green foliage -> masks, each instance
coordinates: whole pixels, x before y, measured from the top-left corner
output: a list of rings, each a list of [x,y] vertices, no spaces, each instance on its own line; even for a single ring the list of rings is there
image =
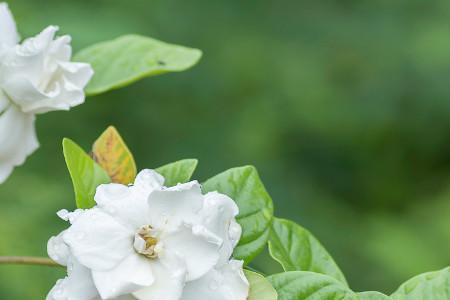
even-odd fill
[[[251,285],[249,300],[277,300],[285,300],[448,300],[450,296],[450,268],[435,272],[426,273],[413,278],[405,283],[390,297],[377,292],[364,292],[356,294],[348,288],[344,275],[330,255],[321,244],[310,232],[294,222],[285,219],[273,218],[273,205],[272,200],[261,181],[255,167],[246,166],[227,170],[209,179],[203,185],[204,192],[217,191],[231,197],[239,205],[240,212],[237,218],[242,227],[243,233],[240,241],[233,254],[235,258],[242,259],[247,264],[255,258],[267,244],[272,257],[281,264],[285,272],[268,277],[270,284],[263,276],[246,270],[246,275]],[[64,156],[72,179],[78,208],[89,208],[95,205],[94,196],[97,185],[111,181],[109,175],[117,182],[126,184],[132,182],[131,175],[135,176],[136,172],[133,156],[114,127],[109,127],[94,143],[93,154],[100,166],[76,144],[67,138],[63,140]],[[184,159],[155,169],[166,178],[166,187],[189,181],[199,162],[195,159]]]
[[[246,278],[249,282],[250,286],[250,291],[249,295],[248,300],[277,300],[277,293],[269,281],[263,276],[257,273],[248,270],[244,270]]]
[[[268,277],[269,280],[277,291],[279,300],[358,300],[358,296],[345,285],[341,282],[329,276],[313,272],[299,271],[292,271],[273,275]]]
[[[179,183],[183,183],[188,182],[191,178],[196,168],[198,163],[198,159],[186,159],[168,164],[155,169],[159,173],[165,177],[165,186],[173,186]]]
[[[391,296],[393,300],[446,300],[450,299],[450,266],[444,269],[439,271],[425,273],[412,278],[400,286],[400,288]]]
[[[161,74],[169,72],[174,72],[186,70],[196,64],[199,60],[202,54],[200,50],[170,44],[147,37],[136,35],[128,35],[117,38],[111,41],[103,42],[85,48],[75,55],[74,60],[84,62],[90,63],[95,71],[94,77],[90,82],[86,89],[86,93],[92,95],[97,94],[128,85],[142,78]]]
[[[307,230],[292,221],[282,219],[274,218],[271,231],[269,243],[269,250],[272,257],[280,263],[285,271],[310,271],[323,274],[328,275],[337,279],[345,284],[347,284],[344,276],[339,268],[331,256],[314,236]]]
[[[448,184],[450,175],[449,153],[450,113],[449,89],[450,35],[450,0],[352,1],[283,1],[278,5],[266,0],[257,3],[235,0],[203,1],[108,1],[12,0],[10,5],[20,25],[22,37],[31,36],[50,23],[59,25],[62,33],[72,34],[74,50],[131,32],[201,47],[208,55],[199,68],[174,76],[156,77],[128,88],[99,96],[68,113],[49,113],[37,120],[41,147],[0,189],[0,249],[5,254],[14,253],[46,255],[41,242],[62,228],[62,222],[47,217],[60,208],[70,206],[72,190],[56,140],[68,135],[84,146],[93,141],[94,133],[115,120],[141,166],[158,166],[180,157],[199,157],[204,167],[198,169],[198,178],[207,178],[212,172],[249,162],[256,165],[275,201],[278,215],[295,220],[319,236],[345,272],[354,290],[377,289],[389,294],[401,283],[415,274],[445,266],[449,261],[450,212]],[[0,272],[2,297],[12,300],[45,299],[45,293],[58,277],[46,276],[47,268],[2,268]],[[261,261],[256,267],[269,274],[278,270],[268,261]],[[150,145],[148,138],[165,142]],[[22,278],[33,278],[24,288]],[[194,111],[199,115],[195,118],[189,113]],[[30,237],[17,240],[17,235]]]
[[[263,250],[268,240],[273,213],[273,207],[272,200],[261,181],[255,168],[251,166],[245,166],[228,170],[209,179],[203,185],[204,192],[217,191],[227,195],[237,202],[240,212],[236,219],[242,227],[243,231],[241,239],[237,247],[235,248],[234,257],[243,260],[248,263],[259,253]]]
[[[104,169],[103,169],[90,157],[76,143],[69,139],[65,138],[63,141],[63,151],[65,159],[72,181],[75,193],[76,204],[78,208],[92,208],[95,204],[94,197],[97,186],[101,184],[111,182],[110,178]]]

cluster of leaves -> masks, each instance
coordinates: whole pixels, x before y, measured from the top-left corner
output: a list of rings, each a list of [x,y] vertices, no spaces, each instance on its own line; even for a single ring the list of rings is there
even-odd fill
[[[350,289],[343,274],[331,256],[315,237],[307,230],[292,221],[276,218],[273,214],[273,203],[260,178],[256,169],[250,165],[227,170],[205,181],[202,185],[204,192],[217,191],[226,194],[235,200],[240,210],[237,220],[243,228],[243,235],[234,253],[235,258],[244,260],[246,266],[267,246],[272,257],[281,264],[285,272],[266,277],[246,269],[246,275],[251,285],[249,300],[330,300],[443,300],[450,299],[450,268],[417,276],[403,284],[396,292],[389,296],[376,292],[368,292],[356,293]],[[70,139],[64,139],[63,148],[66,161],[74,185],[77,207],[82,208],[91,208],[96,204],[93,199],[96,187],[100,184],[112,182],[126,184],[131,184],[136,174],[136,164],[130,151],[114,127],[110,127],[94,142],[90,156]],[[185,159],[159,167],[154,168],[166,178],[166,185],[171,186],[189,181],[197,166],[197,159]]]
[[[216,191],[226,194],[235,200],[240,210],[237,220],[243,228],[242,237],[234,253],[234,258],[243,260],[247,266],[267,245],[272,258],[281,264],[285,272],[265,277],[249,270],[245,271],[251,287],[249,300],[336,300],[340,299],[353,300],[450,300],[450,268],[417,276],[403,284],[396,292],[389,296],[378,292],[367,292],[357,293],[351,290],[343,274],[329,253],[310,232],[294,222],[274,217],[273,203],[260,178],[256,169],[250,165],[227,170],[203,182],[203,192]],[[87,62],[93,66],[95,74],[86,91],[90,96],[127,85],[141,78],[173,71],[182,71],[196,64],[201,56],[201,51],[169,44],[149,38],[130,34],[111,41],[96,44],[83,50],[76,55],[75,60]],[[70,139],[63,139],[63,150],[74,188],[77,208],[90,208],[95,205],[94,198],[96,187],[101,184],[113,182],[124,184],[131,184],[136,176],[137,168],[132,154],[114,127],[109,127],[93,144],[90,155]],[[194,159],[183,159],[154,169],[165,177],[167,187],[190,181],[198,162]]]

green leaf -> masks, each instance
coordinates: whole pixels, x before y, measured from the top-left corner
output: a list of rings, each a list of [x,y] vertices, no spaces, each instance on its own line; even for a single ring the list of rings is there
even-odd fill
[[[93,207],[95,204],[94,197],[97,186],[104,183],[108,183],[111,181],[105,170],[104,170],[75,143],[71,140],[66,138],[63,141],[63,151],[65,159],[72,181],[75,193],[77,207],[85,209]]]
[[[274,218],[271,228],[269,244],[269,251],[272,257],[280,263],[285,271],[310,271],[331,276],[346,284],[347,283],[343,274],[331,256],[314,236],[307,230],[292,221],[282,219]]]
[[[133,156],[118,132],[113,126],[109,126],[95,142],[94,141],[92,152],[94,160],[106,171],[114,183],[128,184],[133,183],[136,176],[136,165]]]
[[[293,271],[273,275],[268,277],[269,280],[277,291],[279,300],[358,300],[358,296],[345,285],[341,282],[332,277],[318,273],[302,271]]]
[[[203,185],[204,192],[217,191],[227,195],[233,199],[237,204],[240,212],[236,219],[242,227],[243,233],[240,241],[234,252],[234,258],[241,259],[247,264],[258,254],[263,250],[268,240],[273,213],[273,205],[272,200],[261,181],[255,168],[251,166],[245,166],[228,170],[206,181]]]
[[[391,295],[393,300],[446,300],[450,299],[450,266],[444,269],[439,271],[425,273],[412,278],[400,286],[398,290]]]
[[[359,298],[359,300],[392,300],[392,298],[379,292],[373,291],[369,291],[367,292],[362,292],[357,294]]]
[[[249,296],[246,300],[277,300],[277,292],[270,283],[265,277],[257,273],[248,270],[244,270],[246,278],[249,282],[250,286],[250,291]]]
[[[165,186],[174,186],[179,183],[183,183],[188,182],[191,178],[198,164],[198,160],[194,159],[186,159],[168,164],[155,169],[156,171],[165,177]]]
[[[82,50],[74,56],[74,61],[86,62],[91,64],[95,72],[94,76],[90,82],[86,89],[86,93],[90,95],[97,94],[125,86],[145,77],[157,75],[169,72],[174,72],[186,70],[194,65],[198,62],[202,55],[201,51],[197,49],[188,48],[159,41],[155,39],[137,35],[126,35],[116,39],[92,45]]]

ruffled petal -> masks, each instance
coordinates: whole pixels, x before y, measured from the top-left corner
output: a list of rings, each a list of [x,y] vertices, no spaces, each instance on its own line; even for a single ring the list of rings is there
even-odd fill
[[[76,209],[75,211],[71,212],[70,213],[67,209],[63,209],[59,211],[58,210],[57,214],[62,220],[67,221],[72,224],[77,220],[77,218],[83,214],[85,210],[81,209]]]
[[[2,45],[10,47],[16,45],[19,41],[20,37],[19,36],[13,16],[6,3],[0,3],[0,49]]]
[[[155,190],[159,190],[163,187],[164,181],[164,177],[155,171],[153,170],[147,169],[143,169],[145,170],[140,171],[136,177],[134,184],[134,187],[139,190],[147,194],[147,195],[151,192]]]
[[[203,196],[201,192],[200,184],[196,181],[178,185],[177,186],[161,190],[154,190],[149,196],[148,202],[150,207],[151,224],[158,228],[164,228],[169,231],[176,228],[184,223],[198,223],[199,219],[199,212],[203,205]]]
[[[36,135],[34,126],[35,118],[33,115],[23,113],[15,105],[9,105],[2,113],[0,110],[0,183],[4,182],[11,173],[15,166],[18,166],[24,163],[27,156],[34,152],[39,146]],[[0,98],[2,98],[2,94],[0,90]]]
[[[62,77],[59,81],[55,82],[45,91],[42,90],[27,78],[23,77],[18,77],[13,80],[9,80],[3,84],[3,87],[16,104],[20,105],[22,111],[26,113],[39,114],[45,113],[50,111],[63,110],[69,110],[73,107],[84,103],[85,99],[85,95],[82,86],[81,88],[76,86],[66,78]],[[91,74],[86,77],[83,81],[89,81],[93,73],[92,71]]]
[[[243,268],[242,270],[243,263],[240,261],[232,260],[227,264],[218,269],[214,269],[199,279],[194,281],[188,282],[185,287],[183,293],[182,300],[247,300],[249,293],[249,284],[243,273]]]
[[[159,258],[163,261],[167,258],[172,259],[173,256],[179,257],[184,260],[187,270],[186,278],[188,281],[197,279],[202,276],[214,267],[217,263],[219,259],[219,250],[222,244],[222,240],[202,226],[197,225],[192,227],[188,226],[181,226],[178,230],[161,237],[161,241],[163,249],[163,255]]]
[[[35,37],[27,39],[21,44],[3,51],[0,66],[0,83],[6,94],[20,107],[23,112],[35,114],[58,110],[67,110],[84,102],[85,98],[84,89],[93,75],[93,70],[89,64],[70,62],[71,55],[70,36],[63,36],[55,39],[55,35],[59,27],[55,26],[49,26]]]
[[[73,62],[65,62],[63,61],[58,63],[64,73],[65,78],[71,83],[77,87],[81,88],[85,87],[88,83],[91,77],[93,76],[94,72],[92,68],[89,64],[85,63]]]
[[[234,248],[240,239],[242,231],[241,226],[235,221],[235,217],[239,214],[239,210],[235,202],[226,195],[215,192],[212,192],[205,195],[203,208],[201,212],[202,218],[202,224],[223,240],[223,244],[220,250],[221,257],[219,264],[227,263],[231,256]]]
[[[48,242],[47,245],[47,251],[50,258],[59,264],[65,266],[67,265],[69,257],[70,257],[70,252],[69,248],[65,242],[64,241],[62,237],[65,232],[66,231],[62,231],[59,235],[51,237]]]
[[[128,224],[135,230],[145,225],[149,225],[151,221],[150,214],[150,208],[148,202],[148,197],[151,192],[157,189],[161,189],[164,182],[164,178],[153,170],[147,170],[140,171],[135,180],[134,185],[128,186],[114,183],[101,185],[97,188],[96,193],[94,198],[98,206],[116,218],[121,220],[124,224]]]
[[[98,299],[98,293],[93,281],[90,270],[79,263],[75,260],[70,262],[68,269],[68,275],[66,278],[58,280],[47,296],[46,300],[91,300]]]
[[[140,226],[148,221],[148,206],[146,202],[146,195],[141,195],[137,193],[133,193],[132,188],[121,184],[113,183],[108,184],[103,184],[97,187],[94,199],[97,204],[97,206],[109,214],[134,231]]]
[[[27,78],[35,87],[43,85],[40,83],[45,83],[49,81],[57,67],[56,63],[46,55],[51,42],[56,33],[58,28],[54,26],[49,26],[35,37],[26,39],[22,44],[7,49],[2,54],[2,58],[0,64],[1,69],[0,80],[3,86],[6,82],[20,78]]]
[[[66,231],[63,235],[64,242],[69,246],[72,253],[80,263],[93,270],[100,271],[109,270],[115,267],[126,257],[133,251],[132,245],[133,245],[134,232],[120,223],[108,214],[97,208],[84,211]]]
[[[93,271],[92,273],[95,284],[99,293],[103,299],[109,299],[134,292],[143,288],[150,286],[154,281],[151,263],[149,259],[135,253],[132,253],[115,268],[107,271]]]
[[[176,268],[172,268],[166,265],[161,262],[156,260],[157,261],[151,261],[153,271],[155,279],[154,283],[149,287],[145,288],[133,293],[134,296],[139,300],[177,300],[181,299],[182,294],[185,281],[185,271],[179,263],[177,264]]]

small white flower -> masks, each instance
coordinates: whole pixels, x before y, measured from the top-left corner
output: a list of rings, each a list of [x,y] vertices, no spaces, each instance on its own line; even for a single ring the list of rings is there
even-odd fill
[[[241,236],[241,226],[234,220],[239,211],[234,201],[225,195],[215,192],[203,195],[199,183],[195,181],[168,188],[163,186],[164,178],[153,170],[143,170],[137,176],[134,185],[106,184],[98,186],[95,197],[96,206],[86,210],[77,210],[72,213],[64,210],[57,214],[71,223],[70,227],[57,236],[50,239],[48,245],[49,256],[60,264],[68,266],[68,276],[57,283],[47,296],[47,300],[135,299],[142,300],[247,300],[249,285],[244,275],[242,262],[231,259],[231,255]]]
[[[15,166],[22,165],[27,157],[39,147],[35,131],[35,115],[56,110],[68,110],[72,107],[83,103],[85,98],[84,89],[94,72],[89,64],[69,62],[72,54],[70,43],[72,39],[68,36],[55,37],[58,28],[50,25],[35,37],[26,39],[19,45],[20,40],[13,17],[6,3],[0,3],[0,183],[6,180]]]

